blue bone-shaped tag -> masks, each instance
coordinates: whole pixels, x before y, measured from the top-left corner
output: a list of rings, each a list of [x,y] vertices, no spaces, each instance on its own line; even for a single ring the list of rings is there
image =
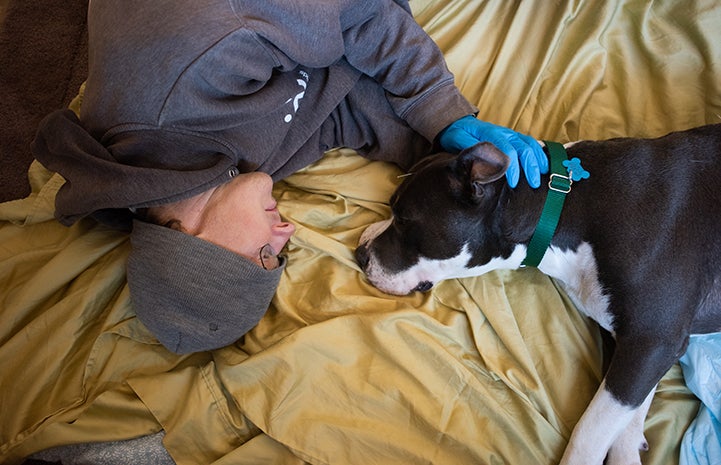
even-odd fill
[[[572,181],[576,182],[582,179],[586,179],[590,177],[590,173],[581,167],[581,162],[579,158],[575,157],[573,158],[562,162],[563,166],[566,167],[568,171],[571,176]]]

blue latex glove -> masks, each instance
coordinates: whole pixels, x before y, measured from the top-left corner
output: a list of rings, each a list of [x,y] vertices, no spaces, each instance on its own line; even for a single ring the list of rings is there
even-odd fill
[[[508,183],[512,188],[517,186],[520,174],[519,160],[528,182],[531,187],[536,188],[540,186],[540,174],[549,172],[548,159],[538,142],[531,137],[514,131],[508,128],[479,120],[472,115],[468,115],[457,120],[441,132],[438,140],[442,148],[448,152],[457,153],[480,142],[490,142],[511,159],[510,165],[506,173]]]

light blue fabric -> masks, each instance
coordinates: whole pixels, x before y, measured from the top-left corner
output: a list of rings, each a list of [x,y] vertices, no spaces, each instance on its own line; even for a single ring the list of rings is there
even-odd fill
[[[687,386],[702,402],[698,415],[686,431],[681,444],[680,465],[714,465],[721,464],[721,390],[721,332],[712,334],[691,336],[687,351],[680,360],[681,365]]]

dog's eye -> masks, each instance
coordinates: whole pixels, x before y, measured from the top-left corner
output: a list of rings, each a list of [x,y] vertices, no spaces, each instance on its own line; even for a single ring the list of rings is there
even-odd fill
[[[406,220],[403,216],[399,215],[394,212],[393,215],[393,224],[397,225],[398,226],[402,226],[406,221]]]
[[[396,225],[401,226],[406,224],[410,222],[411,217],[408,213],[408,209],[404,205],[393,203],[391,207],[391,212],[393,217],[393,221]]]

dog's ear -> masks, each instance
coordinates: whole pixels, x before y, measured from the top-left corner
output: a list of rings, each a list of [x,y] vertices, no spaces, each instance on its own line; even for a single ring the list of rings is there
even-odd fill
[[[459,155],[458,159],[460,164],[467,172],[468,178],[471,184],[471,190],[474,196],[478,199],[484,195],[483,185],[493,182],[504,176],[510,164],[510,159],[494,145],[486,142],[482,142],[462,151]]]
[[[459,156],[463,160],[465,165],[470,167],[470,177],[472,182],[479,182],[483,184],[489,183],[498,179],[504,175],[510,164],[510,159],[493,144],[486,142],[482,142],[462,151]]]

